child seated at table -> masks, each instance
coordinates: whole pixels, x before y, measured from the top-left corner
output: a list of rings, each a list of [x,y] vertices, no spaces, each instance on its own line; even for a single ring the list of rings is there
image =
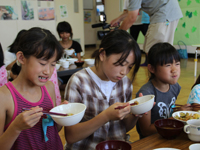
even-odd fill
[[[82,49],[80,44],[76,41],[72,40],[73,36],[71,25],[68,22],[64,21],[59,23],[58,23],[57,27],[57,31],[60,38],[61,38],[60,43],[64,49],[73,49],[75,50],[75,54],[69,55],[74,58],[78,58],[78,61],[81,61],[81,55]]]
[[[147,114],[140,118],[139,119],[137,123],[137,130],[140,136],[140,139],[150,135],[157,132],[156,127],[155,129],[154,122],[158,119],[163,119],[170,118],[173,111],[173,108],[172,108],[175,103],[181,89],[180,85],[177,82],[179,78],[180,74],[180,57],[178,52],[177,51],[171,44],[167,43],[157,43],[151,47],[149,52],[148,55],[148,70],[150,74],[149,80],[146,84],[142,86],[138,92],[137,91],[136,96],[137,98],[141,92],[144,95],[155,95],[155,101],[156,103],[152,109]],[[185,105],[180,107],[179,110],[191,110],[191,107],[187,107],[190,105],[188,104]]]
[[[1,149],[6,150],[20,149],[25,150],[37,149],[48,150],[50,149],[55,150],[63,150],[63,146],[60,138],[58,132],[62,127],[55,123],[53,121],[50,116],[44,116],[42,111],[50,111],[56,104],[56,99],[55,95],[54,84],[47,80],[52,76],[56,63],[56,61],[60,59],[63,53],[63,49],[58,42],[54,35],[48,30],[37,27],[35,27],[28,30],[21,38],[18,46],[20,47],[19,51],[16,53],[17,63],[21,68],[20,72],[17,78],[11,82],[9,82],[0,88],[0,121],[0,145]],[[27,108],[31,110],[21,112],[23,108]]]
[[[200,75],[199,75],[191,89],[192,89],[189,96],[187,103],[193,105],[197,106],[198,107],[193,107],[193,110],[196,111],[200,110]]]
[[[133,67],[131,74],[133,80],[138,70],[140,65],[141,55],[138,45],[135,41],[130,34],[123,30],[116,30],[109,33],[105,36],[101,42],[99,49],[95,51],[95,66],[85,68],[73,74],[68,83],[66,87],[64,98],[70,102],[76,102],[85,104],[87,107],[83,118],[80,123],[73,126],[65,127],[65,137],[68,144],[67,145],[66,150],[74,150],[72,149],[81,150],[94,150],[96,145],[100,142],[107,140],[126,140],[126,133],[134,127],[139,116],[130,115],[130,104],[126,102],[132,99],[132,83],[128,77],[126,76],[130,71]],[[120,106],[127,106],[122,109],[114,109]]]
[[[6,60],[5,58],[6,69],[10,71],[10,77],[12,78],[11,81],[16,78],[20,71],[20,67],[17,67],[16,60],[16,54],[19,50],[18,51],[17,46],[20,41],[20,39],[27,30],[21,30],[17,35],[14,41],[13,42],[8,48],[5,52],[5,54]],[[54,83],[55,90],[56,96],[56,103],[58,106],[61,102],[61,97],[58,83],[57,72],[55,67],[54,70],[53,74],[49,80]],[[13,67],[14,63],[15,65],[13,69]],[[14,70],[14,75],[13,73]]]

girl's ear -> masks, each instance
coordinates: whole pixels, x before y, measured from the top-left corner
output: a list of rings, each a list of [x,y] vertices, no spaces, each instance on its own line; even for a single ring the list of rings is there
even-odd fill
[[[155,73],[155,68],[150,64],[147,65],[149,72],[154,73]]]
[[[25,58],[22,51],[18,51],[16,54],[16,58],[20,64],[24,64],[26,59]]]
[[[106,58],[106,54],[104,50],[102,49],[104,48],[100,48],[99,51],[100,54],[99,55],[100,61],[102,61]]]

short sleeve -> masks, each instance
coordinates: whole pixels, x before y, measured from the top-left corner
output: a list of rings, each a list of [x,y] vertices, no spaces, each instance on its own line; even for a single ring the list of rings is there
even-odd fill
[[[70,102],[76,102],[83,103],[83,99],[81,95],[81,85],[80,87],[81,83],[80,79],[75,73],[69,80],[66,86],[64,96],[65,100],[69,101]]]
[[[123,9],[126,10],[127,10],[129,4],[129,0],[124,0],[124,5]]]
[[[71,47],[70,46],[70,50],[71,48],[75,49],[75,52],[78,53],[82,52],[82,50],[81,46],[77,41],[73,41],[73,43]]]
[[[131,11],[137,10],[141,8],[142,0],[129,0],[129,3],[128,10]]]
[[[196,104],[200,104],[200,85],[195,85],[197,86],[194,86],[190,93],[187,103],[191,104],[196,103]]]

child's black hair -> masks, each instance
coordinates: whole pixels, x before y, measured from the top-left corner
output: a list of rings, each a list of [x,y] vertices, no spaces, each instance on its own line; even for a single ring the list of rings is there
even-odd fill
[[[47,60],[51,58],[56,53],[57,56],[55,61],[57,61],[61,58],[63,53],[63,49],[62,47],[53,34],[48,30],[37,27],[33,27],[27,31],[21,36],[19,44],[17,49],[18,51],[22,51],[25,57],[27,58],[31,56],[35,56],[37,58],[41,58],[45,60]]]
[[[11,69],[11,70],[14,75],[19,75],[21,68],[21,67],[16,64],[18,63],[14,63]]]
[[[134,68],[132,76],[132,82],[140,66],[141,58],[141,54],[140,49],[138,45],[135,40],[134,40],[130,34],[123,30],[114,30],[106,35],[102,40],[99,48],[103,48],[102,51],[105,51],[107,57],[113,54],[118,54],[122,53],[122,55],[120,59],[115,63],[115,65],[119,65],[123,63],[127,58],[132,50],[135,56]],[[93,57],[95,57],[95,65],[97,65],[99,61],[99,55],[101,52],[100,53],[98,48],[93,54]]]
[[[16,55],[17,51],[17,46],[20,40],[20,38],[23,34],[24,33],[28,30],[24,30],[24,29],[20,31],[19,31],[15,39],[11,45],[7,47],[10,49],[8,51],[12,53],[15,53]]]
[[[60,34],[63,32],[71,33],[70,34],[70,36],[72,40],[73,35],[71,26],[68,22],[64,21],[59,23],[58,23],[57,27],[57,31],[60,38]]]
[[[162,66],[168,63],[173,63],[174,59],[176,63],[177,62],[180,62],[180,58],[179,54],[175,48],[170,44],[166,42],[162,43],[157,43],[151,47],[148,53],[148,59],[147,57],[148,64],[149,64],[156,69],[158,64]],[[153,79],[155,76],[152,72],[149,79]]]

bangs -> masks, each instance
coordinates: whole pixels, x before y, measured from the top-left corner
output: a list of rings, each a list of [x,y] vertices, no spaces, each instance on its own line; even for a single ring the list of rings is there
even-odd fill
[[[156,65],[161,65],[162,66],[169,63],[173,63],[174,59],[176,63],[177,62],[180,62],[180,57],[178,52],[176,51],[169,50],[168,53],[166,50],[163,55],[163,52],[158,53],[158,55],[154,57],[158,58],[157,59]]]
[[[54,56],[54,54],[58,55],[56,56],[56,60],[54,61],[58,61],[62,56],[62,54],[63,48],[61,46],[53,44],[50,43],[52,42],[44,41],[44,43],[40,44],[40,45],[37,52],[33,55],[38,59],[42,58],[44,60],[48,60]]]
[[[32,28],[25,33],[21,38],[21,40],[18,46],[18,51],[22,51],[25,57],[28,58],[31,56],[33,56],[37,58],[37,59],[41,59],[47,60],[51,58],[56,54],[56,60],[54,61],[58,61],[62,56],[64,48],[63,48],[52,33],[48,30],[35,27],[36,28]]]
[[[125,50],[122,54],[119,60],[113,64],[117,66],[123,64],[126,60],[128,56],[129,55],[131,50]]]

